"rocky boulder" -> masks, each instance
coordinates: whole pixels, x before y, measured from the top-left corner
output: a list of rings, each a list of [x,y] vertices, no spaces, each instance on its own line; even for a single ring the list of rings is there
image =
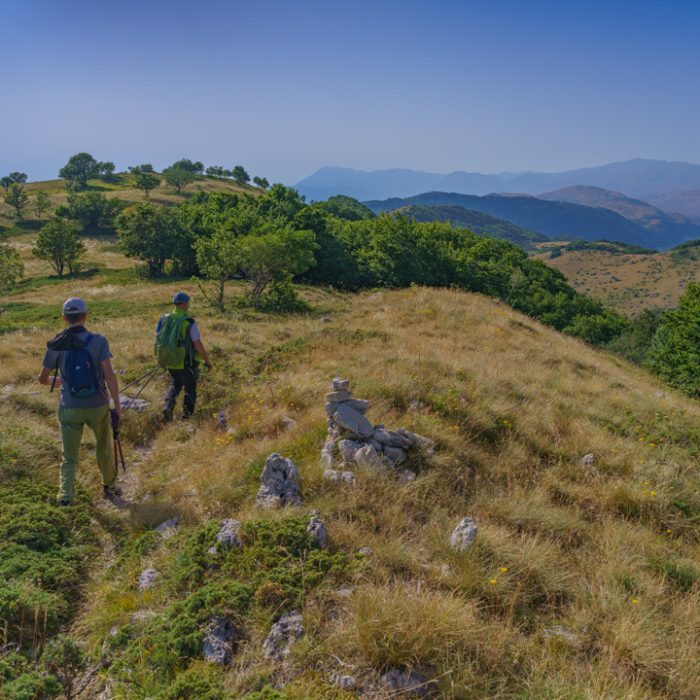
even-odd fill
[[[312,511],[307,527],[306,531],[310,536],[312,544],[320,548],[326,548],[328,541],[328,536],[326,527],[322,520],[319,517],[318,511]]]
[[[293,461],[277,453],[273,453],[268,458],[260,478],[260,486],[257,496],[257,504],[263,507],[280,507],[301,505],[301,500],[298,469]]]
[[[220,665],[228,665],[232,660],[238,638],[238,630],[230,621],[221,616],[217,616],[210,619],[203,642],[202,649],[203,656],[206,661]]]
[[[268,636],[263,644],[263,653],[266,658],[276,660],[282,660],[290,654],[290,648],[292,644],[303,636],[304,632],[302,614],[296,610],[283,615],[272,627]]]
[[[460,551],[465,551],[475,540],[478,530],[476,523],[472,518],[464,517],[455,528],[450,537],[450,545],[453,550]]]

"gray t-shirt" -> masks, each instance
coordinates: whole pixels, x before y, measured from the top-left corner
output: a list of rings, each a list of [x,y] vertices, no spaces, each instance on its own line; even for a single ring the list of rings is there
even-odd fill
[[[107,339],[103,336],[98,334],[92,334],[92,337],[86,348],[97,365],[99,390],[92,396],[85,398],[73,397],[63,375],[67,351],[59,351],[47,350],[42,365],[47,369],[54,370],[57,366],[62,380],[60,392],[60,406],[66,408],[93,408],[102,406],[109,403],[109,395],[106,387],[102,362],[112,357]],[[88,332],[78,333],[78,338],[84,341],[88,336]]]

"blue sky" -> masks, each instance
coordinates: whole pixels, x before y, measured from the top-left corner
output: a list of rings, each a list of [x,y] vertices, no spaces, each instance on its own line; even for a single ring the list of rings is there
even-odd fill
[[[669,0],[663,2],[537,1],[321,1],[269,2],[151,0],[108,2],[76,0],[0,0],[0,44],[3,48],[0,114],[0,171],[23,170],[34,180],[53,176],[72,153],[85,149],[101,160],[113,160],[119,168],[145,161],[161,167],[182,156],[228,167],[242,162],[251,173],[292,184],[325,164],[366,169],[404,167],[444,172],[458,169],[483,171],[567,169],[638,157],[700,162],[698,69],[700,65],[700,3]]]

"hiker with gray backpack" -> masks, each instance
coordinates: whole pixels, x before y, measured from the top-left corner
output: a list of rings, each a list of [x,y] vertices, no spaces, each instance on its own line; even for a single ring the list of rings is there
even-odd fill
[[[196,401],[197,384],[199,380],[199,357],[203,360],[206,369],[212,368],[207,352],[203,344],[197,323],[188,313],[190,297],[183,291],[174,294],[173,300],[174,310],[159,319],[156,330],[155,349],[158,365],[167,370],[171,378],[170,386],[166,396],[163,417],[166,422],[172,421],[175,407],[180,392],[184,389],[183,419],[188,419],[194,412]]]
[[[70,298],[63,304],[62,315],[68,327],[49,341],[38,380],[42,384],[60,388],[59,417],[63,450],[63,457],[60,469],[58,499],[58,506],[71,506],[75,497],[75,475],[84,425],[88,425],[95,435],[97,463],[102,477],[104,498],[116,503],[120,501],[121,495],[116,485],[117,470],[112,453],[113,426],[118,430],[121,409],[118,381],[112,366],[109,344],[104,336],[87,331],[84,325],[88,311],[86,303],[80,298]],[[115,408],[110,412],[110,395]]]

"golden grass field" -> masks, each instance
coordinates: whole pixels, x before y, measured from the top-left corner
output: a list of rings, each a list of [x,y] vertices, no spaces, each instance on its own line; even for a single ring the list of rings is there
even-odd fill
[[[116,369],[133,378],[151,366],[153,325],[176,287],[187,287],[215,366],[202,383],[194,430],[179,422],[163,427],[157,419],[165,384],[162,378],[145,390],[152,407],[146,414],[126,414],[124,431],[129,470],[124,484],[134,505],[123,511],[100,515],[98,480],[87,437],[79,482],[94,498],[103,544],[71,631],[97,650],[112,627],[163,608],[169,601],[168,589],[137,593],[136,577],[145,564],[159,565],[171,556],[166,545],[104,579],[125,540],[176,514],[187,529],[209,518],[234,517],[244,522],[259,515],[251,469],[274,450],[294,459],[300,468],[304,503],[299,512],[319,511],[328,528],[332,549],[350,554],[370,546],[372,555],[316,589],[304,605],[306,635],[283,668],[274,666],[259,651],[271,620],[261,614],[225,677],[226,687],[242,696],[263,676],[286,688],[289,698],[355,697],[329,688],[328,672],[351,673],[371,686],[383,669],[394,666],[417,668],[434,680],[434,694],[441,698],[557,700],[691,700],[700,698],[699,404],[671,391],[643,370],[553,331],[486,297],[454,291],[417,288],[350,295],[306,287],[302,292],[313,311],[304,315],[278,316],[239,311],[220,317],[207,310],[188,283],[110,282],[101,273],[88,279],[27,288],[7,301],[55,308],[55,325],[44,321],[0,336],[0,388],[11,384],[0,404],[3,432],[35,465],[38,475],[55,478],[59,443],[54,397],[35,383],[46,339],[58,328],[62,299],[79,294],[90,303],[118,304],[119,313],[94,314],[87,325],[110,339]],[[324,394],[332,376],[350,377],[355,396],[369,399],[372,421],[411,429],[438,442],[435,456],[417,465],[417,480],[401,485],[394,476],[360,471],[355,488],[324,482],[318,458],[325,433]],[[449,534],[463,515],[475,518],[480,528],[475,544],[462,555],[449,550]],[[88,254],[108,269],[126,268],[131,262],[94,241]],[[233,432],[222,438],[211,414],[225,410]],[[547,632],[558,624],[575,635],[573,642]],[[31,262],[28,275],[48,275],[43,263]],[[593,470],[579,463],[587,452],[596,455]],[[402,697],[375,688],[363,697]],[[576,266],[575,258],[565,253],[558,261]],[[131,689],[119,698],[143,697]],[[31,242],[19,239],[26,256]]]
[[[648,254],[625,254],[591,250],[562,250],[561,256],[553,258],[546,252],[534,256],[563,273],[571,285],[579,291],[585,293],[626,314],[637,314],[646,309],[674,309],[688,283],[700,281],[700,261],[689,259],[676,262],[671,252]]]

